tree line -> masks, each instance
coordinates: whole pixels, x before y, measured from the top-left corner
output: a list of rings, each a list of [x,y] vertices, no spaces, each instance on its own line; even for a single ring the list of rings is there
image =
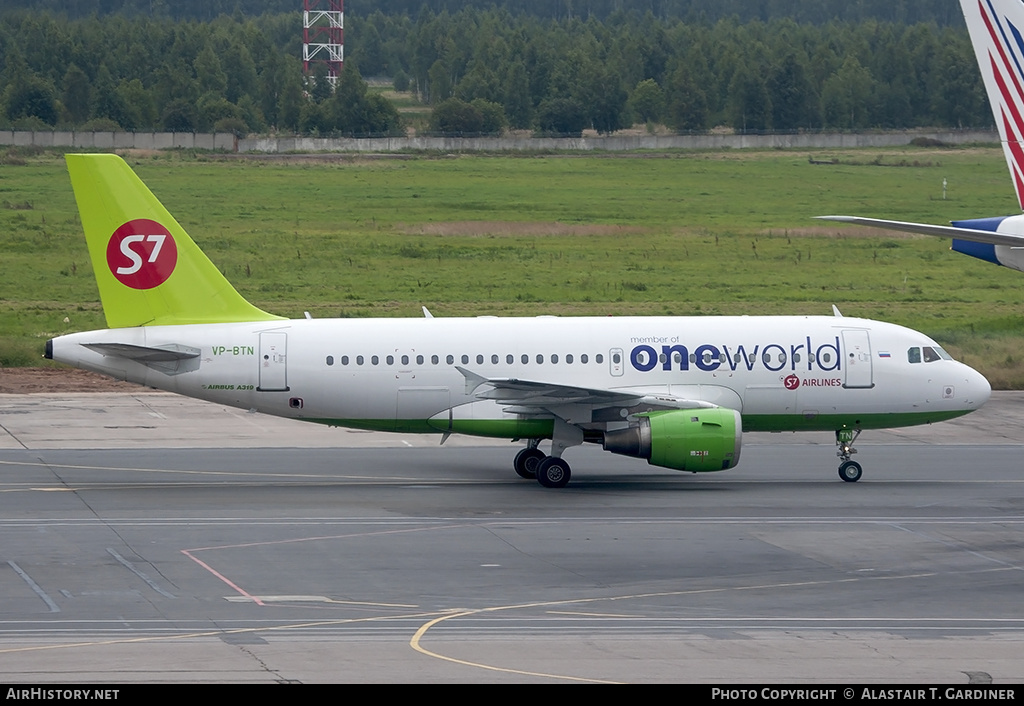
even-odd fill
[[[360,135],[400,133],[405,129],[395,105],[367,86],[362,76],[381,77],[433,108],[428,129],[448,134],[496,133],[508,128],[547,134],[611,133],[637,123],[662,124],[676,131],[704,131],[721,125],[745,131],[990,126],[991,118],[965,27],[934,22],[832,21],[819,24],[792,19],[746,20],[730,17],[710,22],[611,9],[605,18],[516,13],[500,8],[385,13],[353,14],[346,3],[345,70],[333,89],[322,66],[311,77],[301,74],[301,14],[221,15],[210,21],[171,20],[128,13],[80,18],[41,12],[6,12],[0,19],[0,122],[8,127],[43,128],[146,129]],[[851,4],[871,7],[873,0]]]
[[[858,22],[873,20],[908,24],[933,22],[941,26],[963,25],[958,0],[344,0],[346,14],[365,17],[376,11],[389,15],[417,16],[422,13],[457,13],[467,9],[483,10],[496,7],[514,14],[522,14],[545,19],[606,19],[620,13],[649,14],[662,19],[680,19],[690,23],[713,23],[721,19],[734,17],[741,22],[788,18],[800,23],[825,24],[831,21]],[[221,15],[252,16],[302,11],[303,0],[127,0],[5,0],[4,7],[61,13],[71,18],[81,18],[114,14],[209,21]],[[327,0],[319,0],[319,7],[326,8]]]

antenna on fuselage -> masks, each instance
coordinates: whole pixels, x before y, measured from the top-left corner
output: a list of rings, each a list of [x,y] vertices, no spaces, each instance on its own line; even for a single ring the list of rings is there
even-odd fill
[[[832,307],[833,315],[836,317],[841,317],[843,316],[839,310],[836,305],[833,304]]]

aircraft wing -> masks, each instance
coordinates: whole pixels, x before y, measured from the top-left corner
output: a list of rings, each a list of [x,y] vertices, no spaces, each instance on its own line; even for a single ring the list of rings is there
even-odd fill
[[[850,216],[831,215],[815,217],[820,220],[826,220],[887,229],[949,238],[981,243],[1014,247],[1024,247],[1024,235],[1018,235],[975,229],[908,222]]]
[[[548,408],[556,406],[572,405],[633,407],[644,402],[653,403],[666,408],[693,409],[698,408],[713,408],[718,405],[702,400],[686,399],[660,393],[655,395],[644,391],[618,390],[579,387],[548,382],[510,378],[487,378],[472,372],[460,366],[456,366],[466,379],[466,391],[480,399],[493,400],[502,405],[521,407],[537,407]]]

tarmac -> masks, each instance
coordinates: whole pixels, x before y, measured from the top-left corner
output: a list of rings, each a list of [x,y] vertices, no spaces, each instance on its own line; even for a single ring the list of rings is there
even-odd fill
[[[586,446],[569,450],[574,478],[566,489],[549,490],[513,474],[513,444],[470,438],[371,433],[318,427],[159,393],[0,395],[0,678],[5,684],[300,683],[688,683],[708,685],[774,684],[885,685],[1024,684],[1024,618],[1018,609],[1024,560],[1024,477],[1017,434],[1024,419],[1024,393],[997,393],[980,412],[932,426],[864,433],[858,444],[865,477],[855,485],[838,480],[831,434],[749,434],[737,469],[711,474],[681,474]]]

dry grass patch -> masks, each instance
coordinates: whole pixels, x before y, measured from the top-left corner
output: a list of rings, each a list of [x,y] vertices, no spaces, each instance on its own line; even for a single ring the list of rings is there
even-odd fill
[[[406,224],[397,224],[395,229],[405,234],[479,237],[484,236],[601,236],[643,233],[645,228],[633,226],[598,224],[572,224],[558,223],[498,221],[455,221],[412,225]]]
[[[771,229],[762,231],[758,234],[767,237],[825,238],[840,239],[868,239],[872,238],[894,240],[911,240],[932,239],[936,236],[925,235],[865,226],[844,226],[840,225],[835,227],[827,226],[817,226],[783,229]]]

